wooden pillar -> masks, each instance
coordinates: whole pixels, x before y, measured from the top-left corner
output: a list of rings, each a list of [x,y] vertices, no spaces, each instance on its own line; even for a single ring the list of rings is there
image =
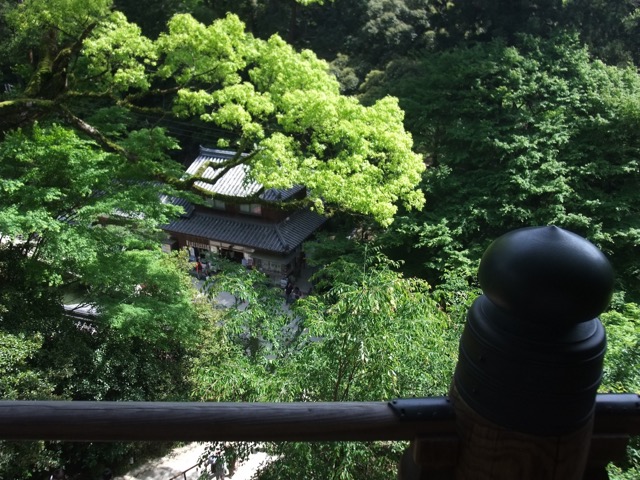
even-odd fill
[[[601,379],[606,340],[604,330],[597,316],[606,308],[612,292],[614,272],[603,254],[593,245],[581,237],[556,227],[536,227],[513,231],[494,241],[484,254],[478,276],[484,294],[476,300],[470,309],[460,343],[460,354],[450,394],[456,416],[460,452],[452,477],[459,480],[582,480],[590,444],[596,393]]]
[[[522,433],[489,421],[470,408],[453,387],[452,398],[456,412],[460,438],[461,450],[454,478],[459,479],[495,480],[500,479],[527,479],[582,480],[587,459],[593,423],[592,417],[587,423],[570,433],[545,436]]]

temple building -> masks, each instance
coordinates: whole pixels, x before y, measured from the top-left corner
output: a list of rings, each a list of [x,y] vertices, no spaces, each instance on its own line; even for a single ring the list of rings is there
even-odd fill
[[[297,201],[306,197],[306,187],[296,186],[286,190],[266,189],[261,185],[248,179],[247,174],[249,167],[243,163],[223,170],[221,166],[234,157],[235,152],[201,147],[199,155],[187,169],[187,174],[202,179],[195,182],[195,187],[212,196],[205,205],[196,205],[181,199],[170,199],[165,196],[162,200],[177,203],[183,207],[185,213],[162,228],[168,236],[163,249],[188,248],[193,258],[211,260],[213,255],[221,255],[238,261],[249,267],[256,268],[268,275],[276,282],[291,275],[297,276],[302,260],[302,244],[326,221],[325,217],[300,205]]]

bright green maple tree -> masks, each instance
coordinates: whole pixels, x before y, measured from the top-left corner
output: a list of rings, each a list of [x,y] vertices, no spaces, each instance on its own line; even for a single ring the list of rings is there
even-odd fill
[[[116,153],[131,162],[147,160],[141,152],[132,151],[100,125],[92,123],[87,112],[112,107],[149,114],[197,117],[229,131],[232,139],[230,147],[249,154],[240,160],[251,165],[254,178],[268,187],[284,188],[300,182],[308,186],[313,204],[322,211],[324,203],[373,216],[380,222],[388,225],[399,203],[418,208],[425,201],[416,187],[424,166],[420,156],[412,152],[412,139],[403,126],[403,115],[394,98],[385,98],[368,108],[361,105],[352,97],[341,96],[337,80],[328,73],[328,65],[309,51],[296,52],[277,36],[262,41],[247,33],[242,22],[232,14],[207,26],[187,14],[175,15],[169,22],[167,31],[153,41],[141,35],[139,27],[128,22],[122,13],[109,11],[109,2],[46,2],[31,0],[8,10],[5,23],[14,36],[7,46],[9,66],[19,80],[12,94],[0,103],[1,129],[12,129],[38,117],[53,118],[95,140],[103,149]],[[149,164],[151,170],[160,180],[175,181],[175,174]]]

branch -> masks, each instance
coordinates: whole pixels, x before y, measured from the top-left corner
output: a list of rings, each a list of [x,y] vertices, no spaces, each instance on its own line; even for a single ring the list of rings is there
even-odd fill
[[[110,140],[97,129],[75,115],[65,105],[59,105],[60,109],[67,120],[77,128],[93,139],[106,150],[116,153],[131,161],[137,161],[137,157],[116,143]]]
[[[35,72],[25,88],[25,95],[29,97],[41,97],[51,99],[57,98],[64,92],[67,86],[67,77],[71,59],[78,55],[83,45],[84,41],[98,24],[94,21],[86,27],[76,39],[64,47],[58,46],[58,37],[56,28],[50,28],[43,32],[40,45],[42,55]]]
[[[56,56],[57,44],[57,36],[55,30],[49,29],[43,33],[40,42],[41,57],[34,73],[30,79],[24,91],[25,95],[29,97],[39,97],[43,89],[43,85],[49,81],[52,75],[53,70],[54,58]]]
[[[34,246],[25,252],[25,256],[29,256],[34,261],[38,262],[42,249],[43,245],[48,241],[45,236],[37,234],[30,234],[28,243],[31,244],[31,239],[34,238],[37,240]]]
[[[0,131],[12,130],[33,121],[43,114],[52,110],[56,107],[56,103],[51,100],[24,98],[19,98],[0,102]]]
[[[145,91],[134,94],[127,95],[122,101],[129,105],[131,102],[143,99],[149,96],[156,96],[160,95],[172,94],[177,92],[184,87],[177,86],[165,89],[160,89]]]
[[[110,92],[106,91],[100,92],[86,91],[82,91],[70,90],[65,92],[62,98],[92,98],[113,100],[113,96]]]
[[[161,108],[147,107],[143,107],[128,103],[127,101],[121,100],[116,102],[118,106],[124,107],[136,113],[140,113],[148,115],[155,115],[162,116],[167,115],[167,111]]]

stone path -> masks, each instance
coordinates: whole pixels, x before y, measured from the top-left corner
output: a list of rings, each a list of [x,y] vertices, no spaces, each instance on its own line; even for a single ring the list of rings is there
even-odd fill
[[[165,456],[160,458],[151,460],[140,466],[123,476],[113,478],[116,480],[169,480],[177,476],[176,480],[197,480],[204,471],[199,467],[193,468],[198,462],[207,445],[203,443],[192,443],[173,450]],[[260,465],[268,459],[267,455],[261,451],[251,455],[247,461],[238,465],[233,476],[225,478],[232,480],[250,480]]]

